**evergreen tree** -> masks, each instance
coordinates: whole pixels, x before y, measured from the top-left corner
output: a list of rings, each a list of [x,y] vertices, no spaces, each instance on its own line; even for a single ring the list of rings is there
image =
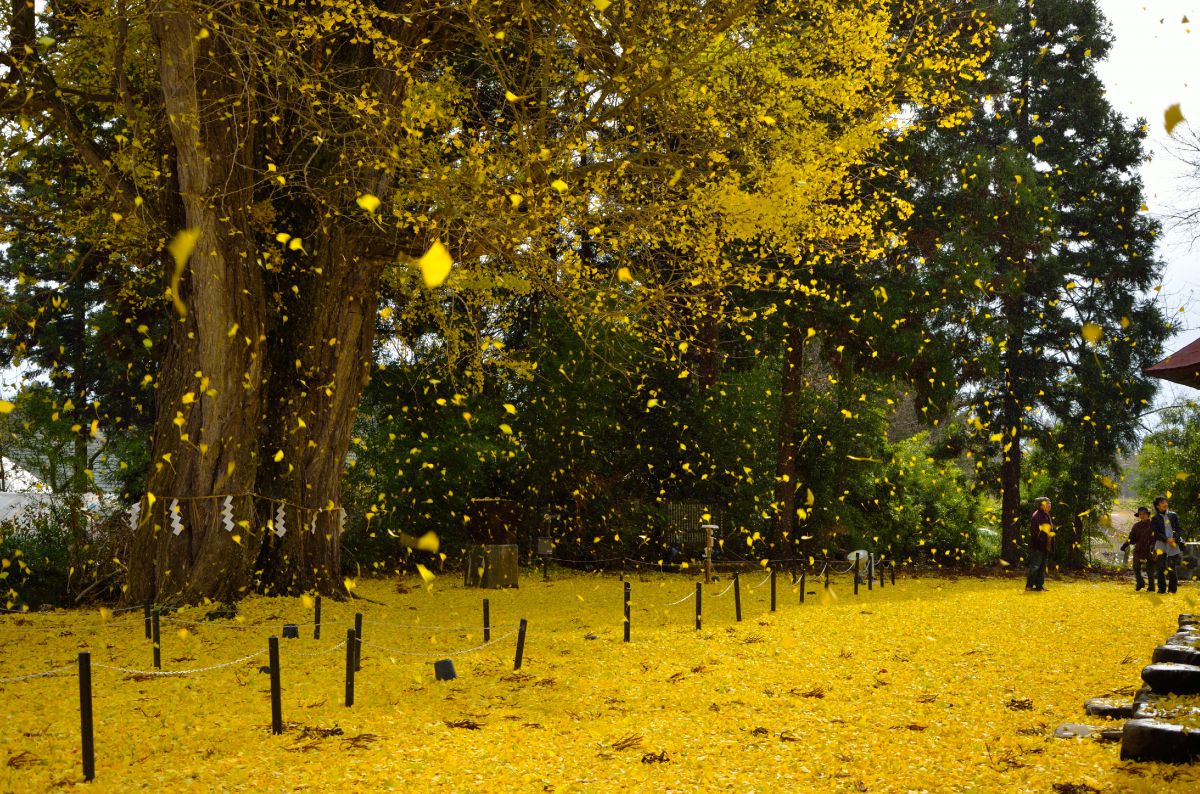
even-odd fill
[[[1003,560],[1016,563],[1023,549],[1025,507],[1020,492],[1023,446],[1034,440],[1089,462],[1089,477],[1107,477],[1122,447],[1132,442],[1138,414],[1156,389],[1139,371],[1156,358],[1170,325],[1160,306],[1146,296],[1162,270],[1154,252],[1158,225],[1141,211],[1143,188],[1136,169],[1143,159],[1144,126],[1124,119],[1109,105],[1095,67],[1111,47],[1111,32],[1094,0],[1002,0],[990,8],[996,24],[994,47],[972,116],[964,126],[924,135],[911,154],[915,210],[911,253],[926,284],[913,292],[934,304],[929,326],[956,352],[962,396],[971,411],[973,426],[999,453]],[[1057,435],[1056,427],[1072,428],[1069,437]]]

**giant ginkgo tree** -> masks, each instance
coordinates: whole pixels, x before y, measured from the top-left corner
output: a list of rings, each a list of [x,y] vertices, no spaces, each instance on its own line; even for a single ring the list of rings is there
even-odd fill
[[[127,599],[232,599],[251,590],[343,592],[339,551],[341,475],[358,401],[371,367],[381,279],[412,271],[411,291],[484,285],[560,298],[575,315],[644,310],[657,300],[708,300],[726,283],[756,279],[756,268],[736,266],[723,255],[731,241],[753,237],[802,255],[819,239],[846,239],[874,223],[876,207],[845,202],[851,177],[895,125],[902,103],[945,103],[956,75],[979,55],[960,27],[941,24],[937,3],[695,1],[454,3],[318,0],[308,3],[87,0],[45,6],[13,2],[0,72],[0,106],[14,158],[47,137],[60,141],[91,185],[108,196],[106,237],[150,244],[155,259],[122,264],[161,272],[166,335],[152,341],[159,361],[152,382],[156,426],[126,587]],[[922,24],[894,27],[898,9]],[[656,251],[644,264],[627,253]]]

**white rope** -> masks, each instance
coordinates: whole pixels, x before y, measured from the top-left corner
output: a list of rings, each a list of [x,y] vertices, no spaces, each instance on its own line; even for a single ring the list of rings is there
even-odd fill
[[[720,598],[727,594],[733,587],[736,581],[736,579],[730,581],[729,585],[720,593],[712,598]]]
[[[0,678],[0,684],[18,682],[43,677],[48,677],[72,669],[75,665],[67,665],[42,672],[7,678]]]
[[[108,669],[129,674],[158,677],[175,677],[198,673],[207,672],[232,666],[242,663],[263,655],[266,651],[259,651],[228,662],[218,664],[208,667],[171,671],[131,669],[102,664],[92,664],[94,668]]]
[[[768,581],[771,577],[771,573],[768,572],[764,579],[755,585],[749,587],[749,590],[756,590]]]
[[[694,598],[694,592],[689,592],[688,594],[676,601],[669,603],[658,605],[664,608],[674,606],[682,603],[689,599]]]
[[[113,628],[126,628],[137,625],[133,622],[117,623],[113,621],[104,621],[97,623],[70,625],[72,624],[60,624],[40,626],[36,625],[20,625],[5,621],[0,621],[0,626],[29,631],[68,631],[86,629]]]
[[[288,652],[286,656],[301,658],[313,658],[323,656],[331,653],[343,647],[347,644],[347,640],[343,639],[337,644],[327,649],[321,651],[310,653],[296,653]]]
[[[431,626],[416,624],[410,624],[392,623],[384,621],[374,620],[367,620],[364,616],[363,625],[368,625],[385,626],[404,629],[430,631],[436,631],[468,633],[482,631],[482,625],[473,627],[453,627]]]
[[[451,652],[433,653],[419,653],[402,651],[365,640],[361,640],[362,644],[396,655],[432,659],[438,659],[470,653],[477,651],[500,642],[517,633],[519,629],[514,629],[506,634],[479,645],[469,648]]]

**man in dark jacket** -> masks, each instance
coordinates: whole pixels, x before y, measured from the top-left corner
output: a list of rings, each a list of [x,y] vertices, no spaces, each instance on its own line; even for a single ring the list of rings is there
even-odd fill
[[[1183,541],[1180,530],[1180,521],[1178,515],[1168,509],[1168,499],[1164,496],[1156,496],[1154,500],[1155,513],[1151,522],[1155,543],[1155,555],[1157,571],[1158,593],[1175,593],[1178,587],[1176,568],[1182,554]]]
[[[1029,565],[1027,575],[1026,591],[1044,591],[1045,570],[1048,558],[1052,549],[1054,531],[1050,516],[1051,504],[1047,497],[1039,497],[1035,502],[1037,508],[1031,517],[1030,528],[1030,544]]]
[[[1154,543],[1154,535],[1150,519],[1150,510],[1144,506],[1140,506],[1136,513],[1137,521],[1130,530],[1127,542],[1121,546],[1122,550],[1129,550],[1132,546],[1133,556],[1133,568],[1136,580],[1135,590],[1139,591],[1148,585],[1148,592],[1154,592],[1155,564],[1153,547]],[[1146,580],[1143,579],[1142,566],[1146,565]]]

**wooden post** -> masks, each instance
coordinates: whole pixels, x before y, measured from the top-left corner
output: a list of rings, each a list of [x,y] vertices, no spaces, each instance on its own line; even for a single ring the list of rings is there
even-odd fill
[[[776,597],[777,593],[776,586],[776,569],[772,566],[770,573],[770,611],[775,613],[777,604]]]
[[[354,664],[356,672],[361,670],[362,623],[362,613],[356,613],[354,629],[355,633],[354,652]]]
[[[695,601],[695,628],[698,632],[701,628],[701,617],[702,595],[702,585],[698,581],[696,584]]]
[[[736,621],[740,623],[742,619],[741,608],[740,585],[740,575],[735,571],[733,584],[734,588],[735,612]]]
[[[526,619],[522,618],[519,624],[518,636],[514,664],[514,670],[519,670],[522,664],[524,647],[526,635],[527,625]]]
[[[147,599],[144,605],[144,613],[145,635],[146,639],[152,639],[152,618],[151,620],[152,605],[151,600]]]
[[[160,616],[156,610],[152,616],[152,635],[153,657],[153,665],[156,670],[161,669],[161,654],[160,631]]]
[[[890,574],[891,584],[894,586],[896,583],[895,562],[894,564],[894,560],[889,566],[890,570]]]
[[[347,630],[346,649],[347,647],[346,660],[345,691],[345,707],[351,707],[354,703],[354,683],[355,661],[354,648],[356,641],[356,636],[353,627]]]
[[[624,642],[630,642],[631,636],[631,620],[630,605],[631,583],[627,581],[624,584]]]
[[[829,588],[829,568],[828,561],[826,561],[824,575],[824,587],[827,591]]]
[[[95,774],[94,745],[92,699],[92,683],[90,657],[90,653],[85,651],[78,654],[78,666],[80,701],[81,742],[83,774],[85,781],[93,781]]]
[[[489,599],[485,598],[483,600],[483,636],[484,642],[489,642],[491,629],[490,622],[490,606]]]
[[[875,574],[874,561],[873,555],[868,557],[867,568],[867,577],[868,591],[873,590],[874,572]]]
[[[806,576],[806,572],[802,572],[800,578],[800,596],[799,600],[801,605],[805,602]]]
[[[860,556],[855,553],[853,568],[854,585],[853,588],[854,595],[858,595],[859,591],[860,561]]]
[[[320,640],[321,622],[322,599],[320,595],[318,595],[315,600],[314,615],[314,640]]]
[[[283,734],[280,676],[279,638],[272,635],[269,639],[269,656],[272,724],[272,734]]]
[[[877,568],[879,579],[879,583],[882,590],[884,586],[884,565],[881,561]]]
[[[711,583],[712,565],[713,531],[714,525],[706,524],[704,527],[706,531],[705,569],[705,583]]]

